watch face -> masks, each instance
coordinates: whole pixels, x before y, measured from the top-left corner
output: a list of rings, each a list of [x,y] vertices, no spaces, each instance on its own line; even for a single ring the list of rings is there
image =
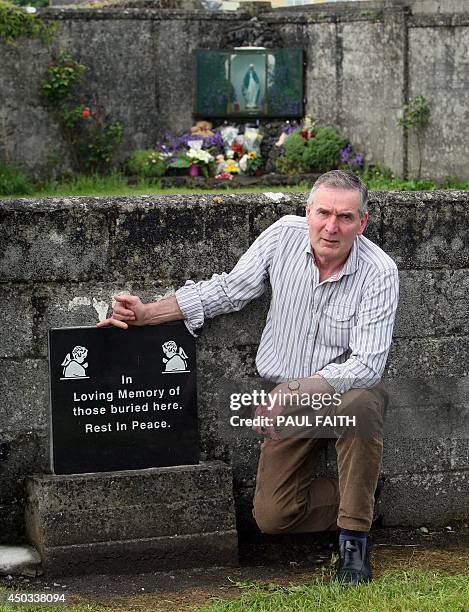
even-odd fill
[[[299,389],[300,388],[300,384],[298,380],[293,380],[288,382],[288,387],[291,391],[295,391]]]

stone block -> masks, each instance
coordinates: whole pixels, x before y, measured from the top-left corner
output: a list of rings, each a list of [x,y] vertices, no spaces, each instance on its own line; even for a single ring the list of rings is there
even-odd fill
[[[450,461],[450,465],[451,469],[456,470],[461,470],[469,468],[469,437],[467,431],[467,419],[466,421],[466,430],[465,437],[456,438],[451,440]]]
[[[236,563],[237,553],[231,469],[220,461],[198,465],[64,476],[46,475],[31,476],[27,480],[26,526],[29,539],[40,551],[45,572],[56,575],[99,572],[155,571],[163,569],[201,565],[220,565]]]
[[[48,431],[40,429],[31,429],[19,431],[4,431],[0,433],[0,447],[2,451],[0,457],[0,505],[22,504],[24,500],[24,491],[23,482],[26,475],[38,470],[50,472],[49,442]]]
[[[237,533],[235,529],[225,532],[215,532],[197,534],[181,535],[133,540],[101,542],[71,546],[61,546],[45,549],[41,553],[43,571],[48,577],[87,574],[115,573],[119,574],[153,572],[197,567],[226,566],[237,565]]]
[[[388,376],[395,379],[409,379],[409,373],[413,373],[416,378],[431,380],[433,378],[445,378],[457,380],[467,376],[467,366],[463,356],[469,353],[469,336],[450,336],[448,337],[416,338],[396,338],[391,346],[386,371]]]
[[[451,458],[452,442],[450,439],[440,438],[399,437],[386,435],[385,438],[383,452],[383,461],[381,471],[386,476],[405,473],[422,475],[428,472],[442,472],[451,468]]]
[[[19,503],[3,504],[0,503],[0,543],[5,544],[16,544],[21,541],[24,541],[24,504],[17,502]]]
[[[469,290],[469,279],[466,270],[401,270],[400,275],[400,297],[394,332],[395,337],[420,337],[440,335],[469,335],[469,302],[467,298]]]
[[[105,203],[90,206],[90,198],[83,202],[78,199],[63,199],[53,198],[37,201],[17,200],[5,201],[0,211],[0,275],[3,281],[39,281],[95,279],[101,274],[108,274],[109,220]]]
[[[2,359],[0,363],[0,392],[2,416],[0,431],[25,431],[36,428],[45,428],[48,422],[47,407],[49,403],[48,394],[48,386],[47,365],[45,360],[33,359],[18,360]]]
[[[396,192],[388,194],[387,205],[383,212],[383,249],[394,259],[400,269],[465,268],[469,267],[469,234],[468,230],[469,216],[465,192],[440,192],[421,192],[417,195],[413,194]]]
[[[114,245],[113,264],[119,278],[131,279],[136,277],[152,281],[156,278],[163,284],[171,282],[179,286],[189,279],[199,280],[209,278],[214,272],[229,271],[247,248],[247,212],[241,204],[228,206],[222,202],[211,206],[209,197],[192,198],[190,205],[184,197],[176,197],[171,206],[134,197],[133,204],[121,208],[117,223]],[[133,246],[129,256],[129,245]]]
[[[34,295],[35,315],[34,314],[36,349],[41,356],[46,356],[48,352],[48,332],[50,328],[85,326],[94,326],[98,321],[111,315],[112,310],[113,296],[118,293],[125,292],[137,295],[145,302],[150,302],[174,292],[174,287],[170,286],[162,287],[154,283],[149,283],[144,287],[134,282],[117,282],[113,284],[89,283],[79,283],[43,286],[37,288]]]
[[[20,285],[0,284],[0,357],[21,357],[30,356],[33,344],[33,309],[31,292],[25,289]]]
[[[422,143],[420,152],[415,135],[411,134],[409,140],[409,173],[416,177],[420,160],[422,161],[422,176],[438,180],[448,177],[467,177],[467,168],[465,161],[466,144],[469,137],[469,130],[465,116],[465,107],[461,97],[467,86],[468,53],[467,2],[464,2],[466,14],[460,15],[462,27],[458,27],[457,14],[443,16],[430,16],[425,20],[423,14],[417,21],[420,27],[409,27],[408,32],[408,59],[409,98],[422,95],[429,101],[431,108],[430,124]],[[451,5],[451,0],[439,0],[438,6]],[[451,143],[451,147],[441,146],[442,141]],[[451,47],[451,54],[446,53]]]
[[[469,516],[469,471],[453,471],[451,472],[428,472],[420,474],[397,474],[388,478],[382,492],[380,506],[384,526],[437,526],[450,525],[452,521],[467,520]]]
[[[200,344],[204,346],[211,346],[215,347],[228,346],[259,345],[261,336],[265,323],[270,302],[270,290],[246,306],[239,312],[219,316],[213,319],[207,319],[204,327],[203,334],[200,340]]]
[[[379,21],[357,21],[343,22],[338,25],[336,58],[338,74],[337,105],[340,110],[340,124],[347,127],[346,132],[356,151],[368,154],[373,150],[373,159],[383,159],[386,138],[383,134],[383,119],[389,111],[388,100],[383,94],[387,75],[384,67],[383,57],[385,53],[384,38],[385,32],[383,22]],[[373,78],[369,78],[369,70],[372,70]],[[375,137],[379,132],[380,138]]]

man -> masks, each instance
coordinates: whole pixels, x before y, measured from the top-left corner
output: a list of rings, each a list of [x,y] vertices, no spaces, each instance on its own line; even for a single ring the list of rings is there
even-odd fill
[[[260,376],[277,383],[266,403],[257,408],[255,416],[271,418],[256,430],[265,435],[259,462],[253,512],[260,529],[267,533],[311,532],[339,528],[340,555],[337,578],[344,583],[357,584],[371,580],[367,537],[372,521],[374,501],[382,455],[382,425],[386,396],[380,383],[391,342],[393,325],[398,299],[398,278],[396,265],[380,248],[362,235],[368,220],[367,204],[368,190],[359,178],[347,171],[335,170],[318,177],[306,204],[306,218],[289,215],[274,223],[257,238],[230,273],[215,274],[210,280],[197,283],[189,281],[171,297],[144,306],[137,296],[117,296],[112,316],[97,326],[112,324],[126,329],[128,325],[158,324],[183,318],[193,333],[204,324],[204,318],[239,310],[252,299],[262,294],[270,280],[272,298],[256,361]],[[312,479],[314,460],[321,441],[321,434],[284,437],[275,426],[291,407],[281,398],[300,396],[340,397],[338,405],[327,408],[324,399],[320,414],[356,418],[361,422],[358,429],[343,427],[336,435],[338,478]]]

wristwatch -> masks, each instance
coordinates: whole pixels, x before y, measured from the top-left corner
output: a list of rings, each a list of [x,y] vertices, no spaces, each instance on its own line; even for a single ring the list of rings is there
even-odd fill
[[[288,388],[292,393],[292,395],[299,395],[300,383],[298,379],[293,379],[288,382]]]

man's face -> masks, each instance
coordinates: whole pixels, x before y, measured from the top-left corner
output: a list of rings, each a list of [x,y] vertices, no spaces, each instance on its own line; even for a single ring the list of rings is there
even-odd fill
[[[361,219],[359,213],[360,193],[355,190],[332,187],[321,185],[314,194],[314,202],[306,208],[306,217],[309,228],[310,241],[316,258],[322,263],[333,264],[340,263],[346,259],[357,236],[363,233],[368,219],[368,212]]]

